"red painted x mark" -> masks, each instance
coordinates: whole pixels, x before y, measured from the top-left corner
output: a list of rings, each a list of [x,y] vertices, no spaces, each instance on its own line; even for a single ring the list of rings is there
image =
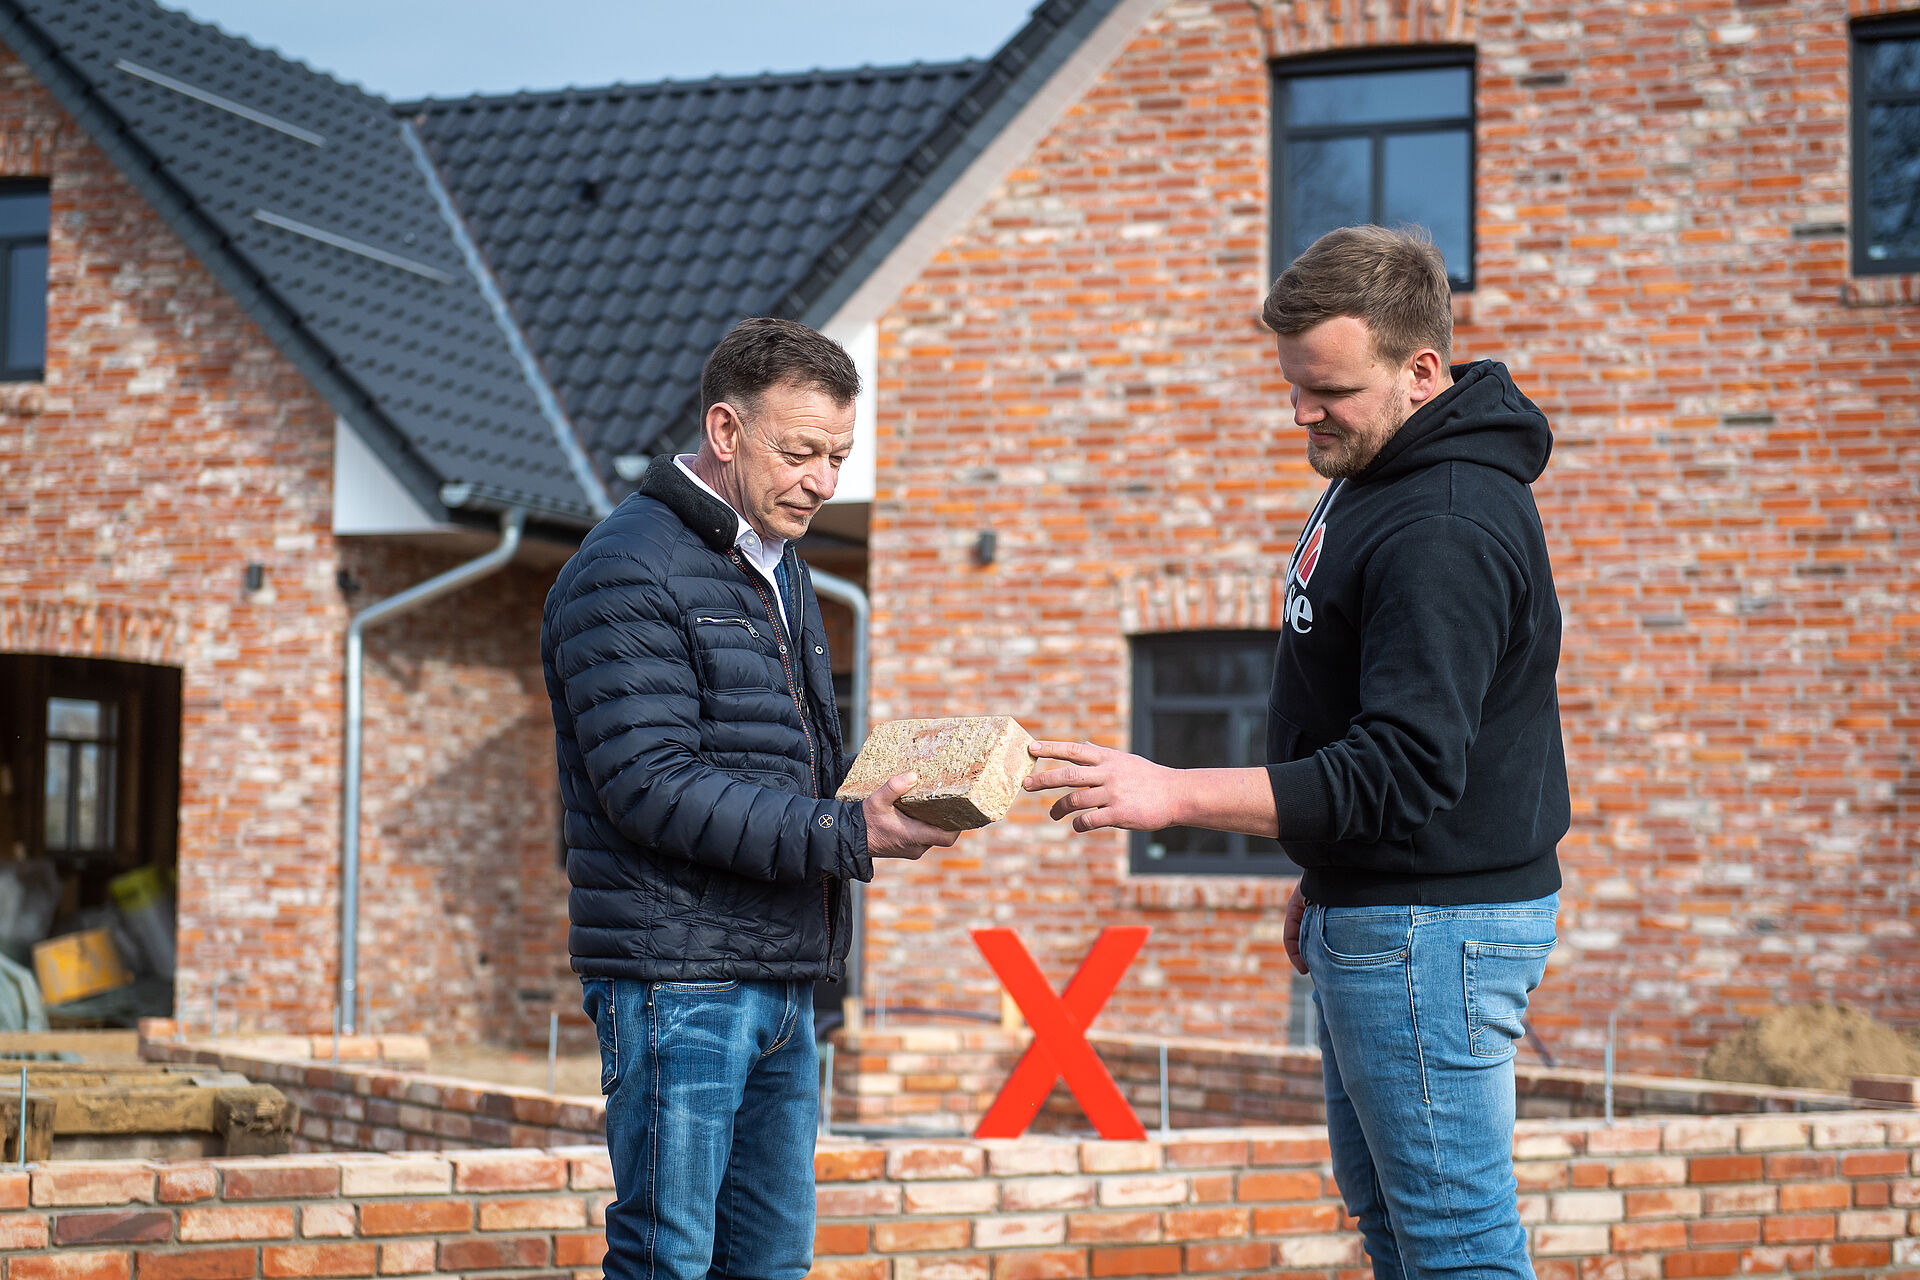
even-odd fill
[[[1143,1139],[1146,1131],[1084,1034],[1151,933],[1148,926],[1105,927],[1063,993],[1058,997],[1012,929],[1002,928],[972,929],[973,939],[1033,1030],[1034,1039],[976,1129],[975,1138],[1018,1137],[1029,1126],[1057,1080],[1063,1078],[1102,1137],[1110,1139]]]

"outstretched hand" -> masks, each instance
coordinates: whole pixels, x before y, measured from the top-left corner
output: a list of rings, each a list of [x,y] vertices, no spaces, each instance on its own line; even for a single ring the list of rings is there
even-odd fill
[[[1028,744],[1028,752],[1038,759],[1066,761],[1068,766],[1038,770],[1023,781],[1025,791],[1073,789],[1054,803],[1049,814],[1056,820],[1071,816],[1074,831],[1085,832],[1107,827],[1151,831],[1178,824],[1179,772],[1136,755],[1083,742],[1038,741]]]
[[[898,799],[911,791],[918,777],[910,772],[893,776],[861,802],[866,821],[868,853],[870,857],[920,858],[932,847],[952,847],[959,833],[946,831],[901,812],[895,806]]]

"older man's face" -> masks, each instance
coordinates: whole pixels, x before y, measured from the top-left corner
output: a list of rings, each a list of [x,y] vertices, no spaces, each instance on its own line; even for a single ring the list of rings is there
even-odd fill
[[[855,407],[852,401],[839,402],[820,388],[783,382],[761,393],[757,405],[733,406],[743,427],[730,464],[733,496],[738,497],[740,513],[762,538],[790,540],[802,537],[819,508],[834,494],[840,469],[853,446]]]
[[[1291,387],[1290,397],[1296,424],[1306,429],[1308,462],[1322,477],[1335,478],[1354,476],[1366,467],[1412,414],[1410,368],[1388,365],[1375,352],[1371,331],[1363,320],[1344,316],[1331,318],[1298,334],[1278,336],[1279,363]]]

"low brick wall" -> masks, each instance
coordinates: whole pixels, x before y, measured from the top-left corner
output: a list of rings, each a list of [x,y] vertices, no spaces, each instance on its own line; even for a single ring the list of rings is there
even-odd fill
[[[1029,1036],[988,1027],[927,1026],[923,1024],[837,1033],[831,1120],[840,1126],[957,1135],[971,1133],[1026,1046]],[[1088,1038],[1145,1125],[1157,1129],[1160,1119],[1160,1048],[1167,1046],[1169,1126],[1176,1129],[1245,1125],[1318,1124],[1325,1120],[1318,1050],[1235,1042],[1091,1033]],[[1727,1115],[1839,1111],[1856,1104],[1844,1093],[1621,1074],[1613,1080],[1613,1115]],[[1601,1117],[1606,1111],[1604,1075],[1597,1071],[1560,1069],[1524,1062],[1516,1066],[1517,1103],[1522,1118]],[[1057,1085],[1034,1124],[1036,1131],[1086,1132],[1090,1125],[1065,1087]]]
[[[1361,1243],[1340,1210],[1320,1128],[1218,1129],[1124,1144],[1039,1136],[1002,1142],[824,1139],[817,1158],[820,1218],[814,1276],[827,1280],[1007,1280],[1286,1272],[1300,1280],[1335,1280],[1363,1264]],[[251,1160],[71,1162],[0,1172],[0,1280],[232,1280],[463,1273],[594,1278],[610,1181],[604,1150],[577,1146],[555,1150],[295,1156]],[[1522,1121],[1515,1139],[1522,1203],[1541,1280],[1777,1274],[1892,1279],[1920,1271],[1920,1113],[1855,1113],[1816,1117],[1672,1118],[1607,1126],[1595,1121]]]
[[[218,1066],[280,1089],[301,1108],[296,1151],[380,1151],[544,1147],[602,1140],[605,1108],[599,1097],[557,1097],[540,1091],[421,1073],[425,1044],[396,1061],[375,1061],[369,1045],[352,1046],[363,1060],[330,1061],[326,1037],[249,1039],[183,1040],[161,1037],[142,1040],[142,1053],[151,1060]],[[836,1034],[831,1124],[875,1133],[962,1136],[971,1133],[1025,1047],[1028,1037],[991,1028],[921,1025]],[[1322,1123],[1324,1116],[1318,1050],[1189,1039],[1168,1041],[1169,1125],[1176,1130],[1230,1126]],[[1614,1115],[1727,1115],[1837,1111],[1855,1105],[1845,1094],[1623,1074],[1614,1080]],[[1605,1113],[1602,1073],[1521,1065],[1516,1070],[1519,1113],[1525,1118],[1597,1117]],[[1159,1038],[1095,1034],[1088,1038],[1148,1128],[1159,1127]],[[1037,1132],[1085,1134],[1091,1127],[1065,1085],[1056,1087],[1032,1128]]]
[[[319,1155],[185,1162],[58,1162],[0,1173],[0,1253],[5,1255],[5,1280],[243,1280],[253,1277],[361,1277],[461,1272],[570,1273],[596,1278],[604,1244],[601,1230],[612,1184],[604,1146],[548,1150],[465,1152],[445,1156]]]
[[[604,1142],[604,1104],[599,1098],[564,1097],[528,1089],[398,1070],[393,1065],[310,1059],[300,1054],[266,1052],[283,1046],[270,1042],[145,1040],[140,1049],[147,1060],[215,1066],[279,1088],[300,1110],[293,1149],[302,1152],[434,1151],[495,1148],[537,1148]]]

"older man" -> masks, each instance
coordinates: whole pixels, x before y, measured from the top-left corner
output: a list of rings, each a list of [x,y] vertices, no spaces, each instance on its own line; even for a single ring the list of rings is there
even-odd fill
[[[1561,624],[1544,534],[1529,486],[1543,471],[1552,445],[1547,421],[1494,361],[1449,367],[1452,314],[1441,255],[1421,235],[1352,226],[1318,239],[1276,280],[1264,307],[1311,466],[1330,480],[1290,558],[1264,768],[1177,770],[1088,744],[1038,743],[1033,753],[1073,763],[1032,775],[1028,789],[1074,788],[1053,807],[1077,829],[1192,826],[1276,837],[1305,873],[1288,908],[1284,939],[1294,966],[1314,979],[1334,1172],[1381,1278],[1531,1276],[1511,1159],[1514,1046],[1555,938],[1558,842],[1570,819],[1555,683]]]
[[[712,352],[702,373],[703,433],[697,454],[656,459],[638,490],[590,533],[548,594],[541,645],[555,724],[570,883],[570,953],[599,1036],[616,1199],[607,1211],[608,1277],[732,1277],[795,1280],[810,1269],[814,1229],[813,1149],[819,1095],[811,985],[841,975],[851,939],[848,881],[872,879],[874,857],[915,858],[955,838],[893,809],[915,779],[900,774],[860,804],[831,798],[847,771],[821,614],[806,569],[792,546],[830,496],[853,442],[858,373],[839,345],[795,322],[759,318],[738,324]]]

